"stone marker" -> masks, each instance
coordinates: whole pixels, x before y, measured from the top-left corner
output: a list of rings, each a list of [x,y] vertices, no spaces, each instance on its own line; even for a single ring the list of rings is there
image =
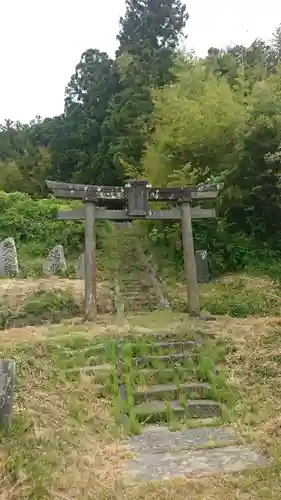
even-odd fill
[[[0,276],[3,277],[10,276],[14,276],[19,274],[19,269],[17,253],[15,242],[13,238],[5,238],[0,244]]]
[[[15,375],[15,361],[8,359],[2,359],[0,362],[0,428],[4,430],[5,433],[9,432],[11,426],[12,410],[13,398]]]
[[[62,245],[56,245],[49,253],[47,259],[44,261],[43,266],[43,272],[48,275],[54,275],[61,271],[65,271],[67,267],[66,262],[66,260],[64,254],[64,250]]]
[[[79,258],[76,267],[76,279],[85,279],[85,264],[84,253],[82,253]]]
[[[195,252],[195,256],[197,275],[197,279],[198,283],[207,283],[210,281],[210,277],[209,262],[208,255],[206,250],[199,250]]]

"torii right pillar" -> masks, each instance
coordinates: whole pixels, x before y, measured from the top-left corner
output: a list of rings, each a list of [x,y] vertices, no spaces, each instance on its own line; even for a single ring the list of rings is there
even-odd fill
[[[191,210],[191,205],[190,200],[183,200],[181,203],[181,220],[182,238],[184,258],[184,262],[185,278],[187,287],[188,309],[190,316],[195,317],[200,317],[200,307],[199,292],[197,280],[197,276],[195,256],[192,225]]]

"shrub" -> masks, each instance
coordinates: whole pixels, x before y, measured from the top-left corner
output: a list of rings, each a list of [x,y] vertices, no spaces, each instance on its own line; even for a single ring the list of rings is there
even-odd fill
[[[59,221],[55,220],[55,215],[59,209],[69,209],[79,206],[79,202],[63,202],[55,199],[35,199],[24,193],[6,193],[0,190],[0,239],[2,240],[7,237],[11,237],[15,239],[19,252],[24,258],[30,256],[43,258],[51,248],[57,244],[62,244],[67,255],[77,255],[84,249],[84,225],[82,221]],[[97,223],[97,247],[101,246],[102,237],[102,233],[107,230],[107,223]]]

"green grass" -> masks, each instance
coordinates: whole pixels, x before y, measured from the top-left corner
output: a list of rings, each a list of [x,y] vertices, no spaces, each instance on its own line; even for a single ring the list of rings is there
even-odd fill
[[[133,395],[133,389],[143,390],[143,388],[152,384],[164,384],[168,383],[179,386],[184,382],[200,381],[208,383],[212,388],[200,397],[216,400],[220,403],[226,403],[229,408],[234,402],[234,393],[227,387],[225,376],[215,371],[216,365],[222,361],[228,350],[226,344],[220,341],[214,342],[206,342],[204,346],[196,347],[182,362],[171,360],[165,361],[158,358],[158,355],[167,354],[167,349],[155,347],[155,339],[148,337],[144,337],[139,341],[131,342],[129,338],[124,342],[119,354],[122,361],[121,365],[121,380],[124,386],[126,397],[125,402],[115,390],[111,391],[116,394],[115,410],[116,414],[125,413],[128,417],[128,429],[129,433],[140,432],[140,420],[136,417],[134,409],[136,402]],[[173,394],[163,394],[161,398],[167,403],[167,411],[164,420],[174,424],[179,421],[169,406],[169,401],[175,399]],[[151,358],[145,366],[141,365],[136,366],[133,358],[136,357]],[[187,402],[188,395],[179,392],[179,399],[184,406]],[[191,337],[188,334],[179,338],[175,335],[176,340],[186,340]],[[154,415],[153,419],[157,421],[163,420],[159,415]],[[181,423],[186,424],[188,420],[187,416]],[[170,354],[177,352],[175,349],[171,349]]]
[[[59,322],[63,319],[81,315],[82,311],[81,307],[75,299],[72,293],[66,290],[47,291],[39,290],[26,296],[26,299],[15,307],[4,305],[0,308],[0,329],[8,328],[14,326],[19,327],[23,326],[40,324],[46,322]]]
[[[281,377],[279,353],[281,348],[280,326],[274,330],[273,324],[266,320],[235,320],[230,318],[216,322],[216,329],[225,339],[207,345],[198,362],[202,376],[210,372],[210,366],[206,359],[210,355],[221,371],[213,380],[215,394],[223,399],[230,397],[229,414],[224,421],[233,421],[247,442],[253,442],[278,460],[264,470],[255,470],[240,474],[193,479],[189,481],[179,479],[132,488],[126,488],[122,482],[122,469],[124,450],[118,448],[123,428],[118,425],[114,411],[120,411],[115,398],[117,381],[113,371],[98,381],[109,385],[103,397],[96,397],[96,377],[82,373],[67,373],[68,367],[84,367],[93,356],[100,362],[113,355],[114,340],[113,335],[105,332],[97,337],[92,332],[99,332],[99,328],[89,326],[52,328],[48,334],[46,329],[38,331],[38,339],[31,334],[27,343],[21,335],[9,337],[10,332],[5,333],[2,339],[1,357],[10,357],[16,360],[17,378],[12,432],[8,438],[2,438],[0,445],[0,499],[7,500],[86,498],[93,500],[143,500],[147,498],[154,500],[185,500],[189,498],[203,500],[214,498],[220,500],[240,498],[246,500],[278,499],[281,490],[280,467],[281,448],[279,444],[281,403],[279,381]],[[139,346],[133,338],[137,323],[141,326],[153,324],[154,330],[165,329],[176,335],[177,329],[182,331],[182,316],[158,314],[158,329],[156,314],[129,319],[128,343],[134,345],[128,352],[144,352],[143,338]],[[168,416],[170,428],[175,429],[182,425],[193,426],[199,423],[187,419],[179,422],[171,412]],[[139,432],[138,422],[130,415],[129,427],[133,433]],[[199,323],[189,321],[185,316],[183,323],[195,332]],[[107,346],[105,351],[99,351],[96,345],[102,342]],[[206,324],[206,329],[215,328],[210,324]],[[159,380],[164,380],[160,369]]]
[[[71,457],[75,449],[78,457],[80,448],[81,460],[87,448],[87,442],[81,437],[93,433],[98,435],[106,429],[106,440],[112,440],[120,433],[110,416],[110,404],[108,400],[93,399],[94,381],[89,385],[88,381],[76,376],[70,380],[64,370],[69,366],[68,361],[71,360],[70,366],[84,366],[88,361],[88,353],[82,349],[87,348],[94,353],[96,344],[82,335],[76,335],[59,343],[55,339],[16,348],[8,348],[1,353],[1,357],[9,357],[16,360],[17,380],[17,392],[15,400],[16,411],[13,418],[12,431],[8,438],[0,439],[0,471],[2,476],[1,483],[7,493],[15,488],[16,492],[13,498],[24,499],[58,498],[51,493],[54,483],[54,472],[64,468],[62,457]],[[95,444],[97,449],[91,451],[98,454],[99,438]]]
[[[225,278],[203,286],[201,294],[202,298],[202,308],[212,314],[217,315],[227,315],[235,317],[245,317],[253,315],[265,316],[268,315],[276,316],[281,314],[281,290],[280,285],[264,278],[252,277],[243,275],[238,277],[233,276]]]

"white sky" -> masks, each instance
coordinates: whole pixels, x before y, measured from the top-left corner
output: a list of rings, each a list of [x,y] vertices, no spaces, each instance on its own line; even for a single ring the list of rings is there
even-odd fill
[[[37,114],[44,116],[51,116],[63,112],[64,89],[83,51],[89,48],[97,48],[114,55],[119,18],[124,13],[125,0],[61,0],[51,0],[44,2],[37,0],[0,0],[0,124],[6,118],[27,122]],[[187,28],[188,39],[186,45],[188,49],[194,49],[197,55],[203,56],[210,46],[223,47],[231,43],[249,43],[257,37],[268,39],[281,20],[281,0],[269,0],[265,1],[248,0],[187,0],[190,17]]]

